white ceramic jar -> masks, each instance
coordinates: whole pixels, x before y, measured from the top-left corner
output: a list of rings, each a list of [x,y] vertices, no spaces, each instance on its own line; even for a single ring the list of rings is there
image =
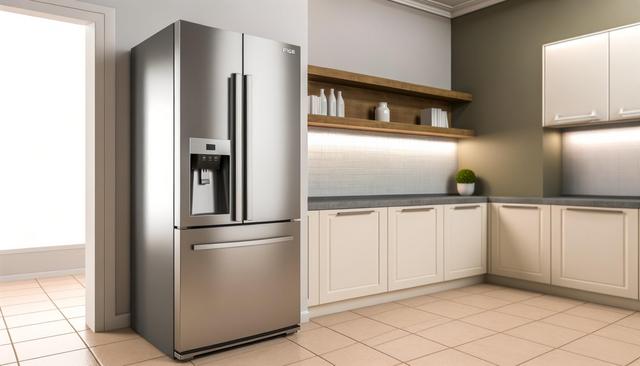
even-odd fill
[[[390,122],[390,110],[386,102],[379,102],[375,110],[375,118],[377,121]]]

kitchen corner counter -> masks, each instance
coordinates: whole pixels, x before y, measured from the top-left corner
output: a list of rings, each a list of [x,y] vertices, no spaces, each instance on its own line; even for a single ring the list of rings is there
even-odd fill
[[[487,196],[469,196],[447,195],[427,195],[416,194],[412,195],[391,195],[369,196],[347,196],[325,197],[308,197],[308,210],[312,211],[319,210],[350,209],[361,208],[414,206],[429,205],[452,204],[483,203],[487,202]]]

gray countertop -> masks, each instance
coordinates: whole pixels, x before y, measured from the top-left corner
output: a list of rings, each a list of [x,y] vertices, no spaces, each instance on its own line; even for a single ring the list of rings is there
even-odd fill
[[[583,196],[537,197],[502,197],[443,195],[425,195],[415,194],[413,195],[396,195],[362,196],[316,197],[308,197],[308,207],[309,211],[323,210],[380,207],[411,206],[447,204],[457,204],[489,202],[523,204],[541,204],[575,206],[622,208],[640,208],[640,197],[607,197]]]

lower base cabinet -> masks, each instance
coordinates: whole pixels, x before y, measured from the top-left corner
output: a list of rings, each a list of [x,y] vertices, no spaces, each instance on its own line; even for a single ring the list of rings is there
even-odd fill
[[[552,276],[551,283],[555,285],[603,294],[635,299],[638,299],[638,209],[552,206]]]
[[[487,273],[487,203],[480,204],[444,205],[444,280],[451,280],[483,274]]]

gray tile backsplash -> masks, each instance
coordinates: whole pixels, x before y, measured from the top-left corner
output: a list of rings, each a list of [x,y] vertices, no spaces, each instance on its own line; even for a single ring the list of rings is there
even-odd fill
[[[451,191],[453,177],[457,169],[457,142],[450,139],[389,135],[326,129],[310,128],[308,138],[309,197],[399,194],[443,194]]]
[[[562,167],[563,171],[563,194],[574,195],[636,196],[640,196],[640,127],[630,127],[567,132],[563,133]]]

